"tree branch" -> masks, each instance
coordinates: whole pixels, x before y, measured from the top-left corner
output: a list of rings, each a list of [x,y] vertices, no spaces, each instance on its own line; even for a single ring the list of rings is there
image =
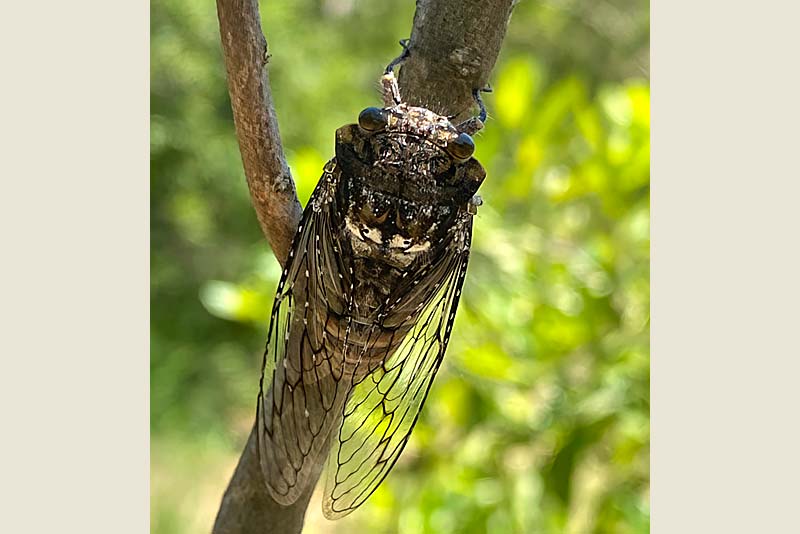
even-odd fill
[[[274,501],[269,495],[259,463],[255,430],[254,426],[230,483],[223,497],[213,529],[212,534],[259,534],[263,533],[292,534],[301,532],[306,510],[314,488],[310,487],[292,506],[284,507]]]
[[[443,115],[457,115],[463,119],[474,109],[473,90],[485,87],[497,59],[516,0],[418,0],[409,45],[411,55],[403,64],[398,79],[404,101],[413,105],[420,105]]]
[[[245,173],[258,220],[279,262],[284,265],[302,212],[282,149],[266,71],[267,45],[261,29],[257,0],[216,0],[231,101]],[[411,55],[401,69],[399,79],[403,99],[410,104],[422,105],[441,114],[467,116],[474,105],[472,90],[485,86],[498,55],[515,0],[418,0],[410,42]],[[283,507],[274,502],[268,493],[259,464],[255,434],[253,429],[224,496],[214,525],[213,534],[301,533],[305,511],[313,491],[313,486],[292,506]]]
[[[292,240],[302,214],[302,208],[297,198],[295,186],[283,153],[276,115],[270,91],[268,72],[266,68],[269,56],[267,43],[262,31],[257,0],[217,0],[217,8],[230,97],[239,146],[249,190],[260,226],[279,262],[283,265],[287,259]]]

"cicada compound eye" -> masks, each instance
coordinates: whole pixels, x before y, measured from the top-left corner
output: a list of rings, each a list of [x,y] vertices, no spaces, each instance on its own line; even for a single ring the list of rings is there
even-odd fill
[[[385,128],[388,123],[388,116],[382,109],[375,107],[368,107],[361,112],[358,118],[358,124],[363,129],[372,132]]]
[[[471,136],[465,133],[460,133],[453,141],[449,142],[446,148],[449,153],[457,160],[464,161],[470,158],[475,150],[475,146]]]

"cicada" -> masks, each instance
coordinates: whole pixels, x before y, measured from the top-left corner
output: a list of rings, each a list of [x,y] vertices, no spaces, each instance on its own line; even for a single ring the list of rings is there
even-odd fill
[[[257,432],[260,463],[268,490],[276,502],[289,506],[315,482],[328,454],[323,511],[330,520],[344,516],[363,503],[386,477],[407,443],[444,356],[451,334],[469,258],[473,216],[480,201],[476,194],[486,174],[474,157],[472,134],[482,127],[486,112],[481,103],[481,115],[454,126],[448,117],[402,102],[391,64],[381,79],[384,107],[370,107],[360,112],[358,123],[344,126],[336,131],[335,157],[328,162],[301,219],[273,305],[258,399]]]

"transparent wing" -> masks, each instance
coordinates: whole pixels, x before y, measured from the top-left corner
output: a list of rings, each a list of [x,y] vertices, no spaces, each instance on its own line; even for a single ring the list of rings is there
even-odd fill
[[[340,386],[343,366],[337,359],[337,348],[346,345],[347,331],[337,327],[342,317],[349,317],[351,288],[350,271],[340,253],[334,218],[336,207],[333,192],[339,173],[333,161],[326,166],[326,171],[307,206],[291,249],[289,260],[280,280],[272,311],[260,385],[257,412],[257,432],[260,463],[267,487],[275,501],[289,506],[317,479],[329,447],[328,438],[340,420],[348,389]]]
[[[381,483],[396,462],[409,438],[443,358],[450,336],[467,266],[471,233],[471,218],[467,216],[458,230],[460,234],[452,249],[419,273],[410,273],[405,284],[387,300],[387,306],[378,324],[373,325],[370,336],[363,347],[362,354],[371,354],[370,362],[378,361],[362,379],[357,372],[350,376],[351,384],[339,432],[332,439],[332,448],[328,463],[323,511],[326,518],[335,519],[348,514],[363,503]],[[385,342],[390,333],[404,335],[398,343]],[[375,347],[385,347],[385,358],[375,358]]]

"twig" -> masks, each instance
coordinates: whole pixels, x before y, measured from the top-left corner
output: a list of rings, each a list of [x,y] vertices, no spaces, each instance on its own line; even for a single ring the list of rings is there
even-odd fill
[[[266,68],[269,56],[267,43],[261,28],[257,0],[217,0],[217,8],[230,97],[238,141],[246,177],[255,211],[262,230],[280,263],[285,264],[292,239],[302,214],[302,208],[297,198],[295,186],[283,153],[276,115],[270,91],[268,72]]]

